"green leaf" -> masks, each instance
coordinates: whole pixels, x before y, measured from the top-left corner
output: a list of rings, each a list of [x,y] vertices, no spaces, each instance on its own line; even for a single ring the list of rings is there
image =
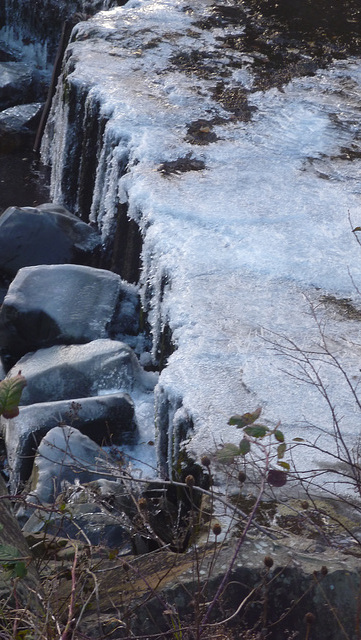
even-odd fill
[[[5,562],[11,562],[15,560],[21,555],[16,547],[6,544],[1,544],[0,547],[0,563]]]
[[[240,441],[239,448],[240,455],[245,455],[250,452],[251,445],[248,439],[246,438],[244,438]]]
[[[19,409],[18,407],[23,389],[26,385],[26,380],[24,376],[22,376],[20,370],[18,374],[11,378],[6,378],[0,382],[0,412],[4,417],[8,419],[16,417],[19,413]]]
[[[298,442],[304,442],[304,439],[299,437],[295,437],[297,438],[293,438],[293,441]]]
[[[269,430],[266,426],[262,425],[255,425],[251,426],[248,426],[244,428],[244,432],[249,436],[256,438],[263,438],[268,432],[269,434]]]
[[[290,465],[286,462],[282,461],[278,461],[278,463],[277,464],[283,468],[287,470],[290,470]]]
[[[287,447],[285,443],[281,443],[277,448],[277,456],[279,460],[283,458]]]
[[[229,464],[233,462],[236,456],[240,455],[240,448],[235,445],[231,443],[225,443],[221,449],[216,452],[216,457],[218,461],[222,464]]]
[[[229,425],[234,425],[238,428],[243,428],[248,425],[253,424],[259,417],[263,408],[257,408],[254,412],[250,413],[246,413],[242,415],[236,415],[232,416],[228,422]]]
[[[17,548],[11,545],[5,544],[0,544],[0,564],[8,573],[9,577],[15,577],[22,578],[26,576],[27,572],[26,564],[22,560],[18,559],[21,554]]]
[[[24,578],[27,574],[27,569],[25,564],[22,560],[21,562],[17,562],[14,567],[14,571],[15,577],[22,578]]]
[[[274,435],[277,441],[281,443],[285,442],[284,441],[284,433],[277,429],[274,431]]]

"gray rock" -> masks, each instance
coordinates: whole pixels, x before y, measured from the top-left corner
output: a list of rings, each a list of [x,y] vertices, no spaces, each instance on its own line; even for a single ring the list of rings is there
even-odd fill
[[[132,537],[133,529],[130,519],[124,512],[114,508],[100,493],[98,486],[106,475],[116,477],[119,472],[115,462],[91,441],[76,430],[68,427],[52,429],[43,439],[36,456],[31,482],[31,488],[28,500],[29,505],[25,511],[30,512],[29,506],[35,502],[52,503],[56,498],[56,506],[65,505],[65,509],[56,509],[49,514],[40,509],[34,509],[22,528],[25,533],[42,533],[89,542],[94,545],[103,545],[119,549],[123,554],[132,552]],[[125,492],[125,487],[119,481],[111,483],[117,485],[117,491]]]
[[[5,440],[8,458],[11,492],[16,491],[19,483],[27,480],[31,475],[34,457],[41,439],[53,428],[61,424],[71,424],[98,444],[122,444],[132,442],[137,430],[133,402],[127,394],[117,393],[98,397],[35,404],[25,407],[21,407],[19,415],[14,419],[0,418],[0,423]]]
[[[36,510],[28,519],[23,528],[24,533],[43,533],[47,535],[65,538],[85,542],[89,541],[93,545],[100,545],[112,548],[116,548],[121,555],[132,553],[133,549],[131,530],[131,526],[125,515],[113,515],[102,506],[91,503],[77,505],[67,505],[63,513],[54,512],[49,515],[40,510]]]
[[[0,62],[0,109],[5,109],[14,105],[26,102],[31,96],[32,74],[31,68],[27,65],[23,63],[13,62]]]
[[[249,637],[261,638],[267,635],[274,640],[293,638],[320,640],[338,640],[358,637],[354,635],[355,623],[358,619],[359,559],[337,555],[334,549],[320,553],[313,552],[301,537],[290,537],[275,542],[264,536],[247,539],[236,554],[236,540],[232,539],[227,543],[199,545],[193,554],[172,554],[166,549],[143,558],[139,570],[139,559],[127,558],[127,567],[112,571],[105,575],[99,588],[104,608],[109,613],[112,609],[120,618],[132,605],[134,613],[129,626],[134,637],[145,633],[159,637],[164,633],[168,635],[172,622],[164,616],[164,602],[168,603],[168,610],[175,611],[180,624],[193,625],[198,612],[203,616],[208,607],[196,604],[206,593],[207,603],[212,602],[228,567],[232,568],[227,586],[216,600],[209,622],[221,621],[233,616],[229,627],[222,625],[223,637],[244,637],[242,629],[251,630]],[[126,590],[131,574],[138,578],[139,571],[146,586],[136,594],[134,590]],[[308,635],[304,615],[308,612],[314,613],[315,619]],[[150,591],[148,585],[156,574],[159,588]],[[274,564],[270,571],[265,566],[265,556],[272,557]],[[80,625],[81,632],[86,628],[87,614]],[[327,567],[328,575],[323,575],[321,567]],[[89,637],[96,638],[100,636],[90,632]],[[204,637],[212,637],[211,632]]]
[[[42,103],[37,102],[32,104],[18,105],[6,109],[0,113],[0,152],[6,154],[11,153],[16,150],[32,144],[34,140],[35,133],[40,120],[41,112],[43,107]]]
[[[113,319],[125,329],[136,332],[138,325],[137,307],[138,299],[135,287],[126,283],[117,275],[108,271],[77,265],[42,265],[20,269],[10,286],[0,311],[0,348],[4,357],[9,356],[13,359],[12,364],[25,353],[57,344],[76,344],[89,342],[96,339],[109,337],[113,330],[112,323]]]
[[[0,217],[0,271],[6,277],[14,278],[19,269],[26,266],[63,264],[68,263],[89,263],[96,250],[100,248],[101,243],[99,234],[87,224],[83,222],[62,206],[51,204],[42,204],[38,208],[28,207],[9,207]],[[1,150],[1,130],[0,132],[0,152]]]
[[[41,439],[34,461],[34,465],[30,481],[30,493],[29,498],[32,502],[37,501],[41,503],[53,503],[56,497],[69,485],[82,485],[105,476],[113,477],[117,474],[116,461],[97,444],[87,436],[83,434],[76,428],[63,425],[52,429]]]
[[[126,343],[105,339],[100,339],[83,345],[57,346],[39,350],[34,353],[27,354],[17,362],[15,366],[8,372],[8,377],[14,376],[21,370],[27,381],[27,385],[23,391],[21,399],[21,406],[30,404],[98,395],[105,391],[114,390],[125,392],[130,392],[135,388],[144,391],[153,389],[155,382],[155,374],[144,371],[132,349]]]

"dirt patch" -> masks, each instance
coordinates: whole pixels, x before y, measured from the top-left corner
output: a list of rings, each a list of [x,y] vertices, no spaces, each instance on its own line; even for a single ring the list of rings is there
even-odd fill
[[[204,145],[217,141],[218,137],[212,129],[214,124],[221,124],[217,119],[208,120],[200,119],[189,124],[187,130],[187,134],[185,140],[191,144]]]
[[[360,147],[359,147],[354,144],[350,146],[352,147],[342,147],[341,146],[339,155],[337,155],[331,156],[331,160],[344,160],[349,161],[360,160],[361,158],[361,151]]]
[[[253,90],[266,90],[272,87],[280,88],[293,78],[308,75],[314,75],[317,69],[323,68],[334,60],[357,54],[361,51],[361,37],[360,33],[361,11],[359,0],[313,0],[309,3],[298,0],[249,0],[242,8],[237,1],[232,5],[214,4],[208,17],[193,24],[199,28],[204,29],[222,28],[228,26],[239,27],[239,34],[229,34],[219,38],[222,48],[249,54],[253,57],[252,69],[256,76]],[[229,66],[240,66],[236,60]]]
[[[325,295],[320,298],[320,301],[327,307],[335,311],[339,315],[344,318],[348,320],[354,320],[361,321],[361,310],[357,309],[354,305],[351,299],[347,298],[337,298],[332,295]]]
[[[247,93],[248,93],[243,87],[225,87],[224,82],[219,82],[213,91],[212,97],[219,102],[226,111],[230,111],[239,120],[246,122],[250,121],[254,112],[257,111],[256,107],[250,106],[248,102]]]
[[[166,161],[158,167],[158,171],[167,176],[174,174],[179,174],[191,171],[199,171],[205,169],[205,165],[204,161],[195,159],[197,158],[191,158],[191,154],[187,154],[185,157],[181,157],[173,161]]]
[[[170,62],[172,65],[188,75],[195,75],[200,78],[205,79],[213,79],[216,77],[226,77],[232,74],[230,70],[226,69],[221,62],[217,60],[217,56],[213,54],[194,50],[189,50],[170,57]]]

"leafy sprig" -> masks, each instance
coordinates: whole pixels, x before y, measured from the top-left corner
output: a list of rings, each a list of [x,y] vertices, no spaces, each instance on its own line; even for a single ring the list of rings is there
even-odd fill
[[[258,443],[266,437],[275,440],[277,460],[277,464],[283,470],[272,469],[268,471],[267,478],[268,483],[274,486],[283,486],[287,480],[287,473],[291,466],[283,459],[287,448],[283,432],[279,428],[279,422],[273,429],[263,424],[256,422],[261,414],[262,410],[259,406],[255,411],[245,413],[241,415],[236,414],[231,417],[228,422],[229,425],[243,430],[243,436],[238,446],[232,443],[226,443],[217,451],[217,461],[223,464],[231,464],[237,456],[245,456],[251,451],[252,445]]]

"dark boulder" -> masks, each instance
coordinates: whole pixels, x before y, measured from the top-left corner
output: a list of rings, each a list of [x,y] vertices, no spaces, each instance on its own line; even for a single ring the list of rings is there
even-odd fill
[[[40,205],[36,208],[30,207],[9,207],[0,217],[0,273],[5,277],[13,278],[19,269],[26,266],[74,263],[89,264],[97,251],[100,249],[101,241],[98,232],[69,212],[65,207],[49,203]],[[0,115],[0,152],[1,150],[1,113]]]
[[[124,282],[118,275],[104,270],[78,265],[65,265],[45,265],[21,268],[10,286],[0,310],[0,347],[3,359],[11,366],[26,353],[57,344],[79,344],[102,338],[113,337],[115,331],[120,329],[136,334],[139,320],[138,307],[139,301],[135,287]]]
[[[11,491],[16,491],[19,482],[27,481],[32,471],[33,461],[40,441],[51,429],[62,424],[71,424],[99,445],[124,444],[133,442],[137,432],[137,427],[132,399],[126,394],[117,393],[97,397],[35,404],[20,408],[20,414],[14,419],[0,418],[0,422],[5,440],[8,458]]]
[[[0,113],[0,153],[6,154],[11,153],[18,149],[31,148],[33,143],[43,107],[42,103],[37,102],[29,104],[19,105],[6,109]]]
[[[57,536],[88,541],[96,545],[102,544],[111,547],[122,548],[122,552],[128,553],[132,550],[131,539],[132,526],[130,519],[123,510],[119,511],[101,492],[102,481],[111,475],[115,478],[119,477],[121,471],[119,463],[78,430],[67,426],[53,428],[42,440],[35,458],[27,504],[17,513],[21,520],[26,519],[22,530],[27,533],[37,533],[41,531]],[[47,514],[42,510],[34,509],[33,504],[53,504],[55,500],[57,506],[66,505],[66,510],[57,509]],[[117,487],[117,492],[127,492],[126,487],[119,481],[111,483]]]
[[[32,92],[33,76],[31,68],[27,65],[23,63],[13,62],[0,62],[0,109],[6,109],[20,103],[30,102],[32,99]]]
[[[15,50],[10,47],[7,43],[1,41],[0,46],[0,62],[15,62],[19,59],[20,55],[20,54],[19,50]],[[2,27],[1,22],[1,17],[0,20],[0,28]]]

